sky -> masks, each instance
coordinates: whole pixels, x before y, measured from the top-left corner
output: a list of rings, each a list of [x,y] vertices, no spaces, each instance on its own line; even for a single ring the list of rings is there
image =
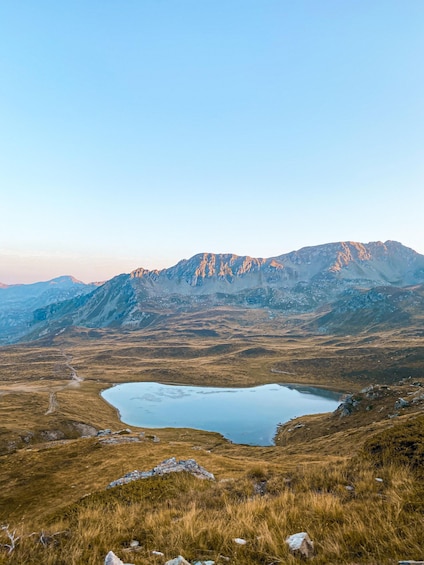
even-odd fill
[[[229,253],[259,257],[275,256],[306,246],[345,240],[365,242],[394,239],[424,254],[424,2],[420,0],[89,0],[2,0],[0,8],[0,281],[7,284],[32,282],[69,274],[86,282],[101,281],[138,267],[164,268],[200,252]]]

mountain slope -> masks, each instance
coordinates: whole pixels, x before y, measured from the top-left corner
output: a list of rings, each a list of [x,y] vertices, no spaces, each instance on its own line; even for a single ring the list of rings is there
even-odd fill
[[[32,312],[36,309],[46,305],[59,302],[92,292],[99,285],[93,284],[86,284],[70,276],[63,276],[44,282],[39,282],[31,284],[5,285],[0,285],[0,343],[11,343],[26,333],[33,317]]]
[[[360,289],[364,291],[378,287],[401,288],[424,283],[424,256],[397,242],[389,241],[364,244],[352,242],[333,243],[306,248],[276,257],[266,259],[228,254],[201,253],[168,269],[150,271],[140,268],[127,275],[119,275],[83,299],[72,300],[36,311],[34,315],[34,337],[49,331],[57,331],[62,327],[73,325],[92,327],[142,327],[161,316],[180,311],[194,310],[201,307],[231,306],[277,310],[288,315],[312,312],[336,303],[339,315],[343,314],[340,304],[353,299],[348,291]],[[323,320],[322,328],[332,326]],[[422,302],[418,299],[417,307],[422,309]]]
[[[370,331],[383,327],[387,329],[406,327],[415,324],[424,326],[424,284],[403,288],[392,286],[376,287],[369,289],[351,289],[342,294],[338,300],[332,304],[330,311],[317,317],[312,324],[320,333],[345,334],[354,334],[366,328]]]

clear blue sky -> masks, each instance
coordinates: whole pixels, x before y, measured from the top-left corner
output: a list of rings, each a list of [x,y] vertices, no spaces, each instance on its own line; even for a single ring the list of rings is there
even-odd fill
[[[0,281],[7,283],[43,280],[68,273],[84,280],[102,280],[137,267],[162,268],[199,252],[229,252],[268,257],[305,246],[340,240],[370,241],[396,239],[424,254],[424,1],[418,0],[39,0],[5,0],[0,3]]]

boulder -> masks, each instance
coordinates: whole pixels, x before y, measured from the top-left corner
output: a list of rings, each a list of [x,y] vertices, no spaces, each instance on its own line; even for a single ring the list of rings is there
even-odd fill
[[[301,532],[292,535],[286,538],[285,540],[289,547],[290,551],[293,555],[299,556],[306,559],[313,557],[314,553],[314,545],[308,534],[305,532]]]
[[[98,440],[104,445],[115,445],[119,444],[128,443],[140,442],[140,441],[139,437],[117,436],[113,436],[115,437],[103,437]]]
[[[358,405],[360,401],[357,397],[356,399],[353,395],[347,395],[342,401],[341,403],[338,407],[335,412],[339,414],[341,418],[344,417],[351,415],[354,410]]]

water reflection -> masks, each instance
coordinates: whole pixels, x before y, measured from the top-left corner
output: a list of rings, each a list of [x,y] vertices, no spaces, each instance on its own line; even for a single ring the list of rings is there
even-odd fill
[[[255,445],[272,445],[277,425],[302,415],[333,411],[339,404],[340,394],[312,387],[292,385],[271,384],[246,388],[229,388],[184,386],[147,382],[121,384],[102,392],[102,397],[119,410],[121,420],[127,424],[141,427],[156,428],[169,427],[198,429],[218,432],[235,443]]]

